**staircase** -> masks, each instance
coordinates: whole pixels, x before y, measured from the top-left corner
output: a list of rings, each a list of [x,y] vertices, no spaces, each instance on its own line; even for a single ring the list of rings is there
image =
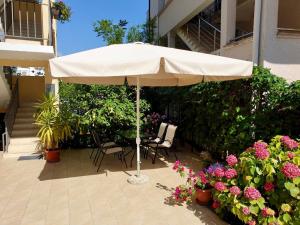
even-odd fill
[[[18,108],[13,126],[12,133],[10,137],[10,143],[8,147],[7,156],[11,156],[28,155],[36,153],[39,151],[39,140],[37,137],[38,128],[34,123],[34,115],[35,111],[34,104],[36,103],[24,103]]]
[[[193,51],[208,53],[214,52],[220,48],[220,30],[201,17],[199,17],[199,21],[197,25],[194,21],[191,21],[183,26],[178,30],[177,29],[177,34],[185,43],[189,48]]]

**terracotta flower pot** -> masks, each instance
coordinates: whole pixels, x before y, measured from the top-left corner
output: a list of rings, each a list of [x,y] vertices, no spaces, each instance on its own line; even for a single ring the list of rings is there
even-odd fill
[[[60,153],[59,149],[56,149],[52,150],[47,150],[45,151],[45,155],[46,161],[52,163],[59,162],[60,160]]]
[[[198,204],[203,205],[208,205],[208,203],[212,200],[212,196],[211,189],[201,190],[203,189],[197,189],[196,192],[196,202],[197,200]]]

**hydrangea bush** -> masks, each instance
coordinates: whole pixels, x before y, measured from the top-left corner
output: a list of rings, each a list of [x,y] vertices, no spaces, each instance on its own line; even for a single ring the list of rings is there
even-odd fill
[[[257,142],[240,155],[238,159],[235,155],[229,155],[226,160],[228,164],[224,167],[220,167],[214,171],[210,184],[214,187],[213,192],[214,200],[212,206],[218,214],[222,215],[229,210],[246,224],[251,225],[261,224],[266,225],[284,224],[295,225],[300,225],[300,150],[299,143],[292,139],[286,136],[277,136],[271,140],[270,144],[260,141]]]

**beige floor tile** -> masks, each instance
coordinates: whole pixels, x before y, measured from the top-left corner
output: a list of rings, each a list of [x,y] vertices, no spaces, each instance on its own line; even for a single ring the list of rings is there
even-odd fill
[[[127,183],[127,178],[135,173],[135,166],[126,170],[117,159],[112,156],[108,157],[103,163],[102,171],[98,173],[89,158],[90,151],[84,150],[70,150],[62,152],[62,161],[55,164],[48,164],[41,160],[21,162],[14,159],[0,159],[0,186],[3,187],[0,193],[0,225],[7,225],[128,225],[204,225],[225,224],[210,209],[196,205],[191,207],[183,206],[174,206],[168,200],[177,185],[184,182],[171,168],[174,161],[172,156],[168,159],[160,158],[154,166],[150,159],[142,161],[143,174],[148,175],[150,179],[148,183],[140,186],[131,185]],[[181,159],[196,168],[201,166],[201,162],[194,154],[178,154]]]

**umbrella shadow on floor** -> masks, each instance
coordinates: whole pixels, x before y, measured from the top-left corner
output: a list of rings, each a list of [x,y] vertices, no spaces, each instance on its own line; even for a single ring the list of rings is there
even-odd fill
[[[104,159],[99,172],[97,172],[98,164],[95,166],[92,159],[90,157],[91,149],[82,149],[80,150],[65,150],[61,152],[61,158],[60,162],[56,163],[45,163],[45,164],[39,176],[39,180],[44,180],[61,179],[73,177],[89,176],[94,175],[106,175],[106,176],[110,173],[119,172],[123,171],[125,176],[129,176],[133,174],[136,170],[136,158],[134,158],[133,163],[131,168],[130,163],[132,155],[128,155],[126,159],[127,163],[127,169],[125,164],[120,161],[117,156],[109,155]],[[160,158],[157,158],[156,163],[152,164],[151,156],[146,159],[142,158],[142,170],[148,171],[149,170],[164,168],[168,167],[168,162]]]

